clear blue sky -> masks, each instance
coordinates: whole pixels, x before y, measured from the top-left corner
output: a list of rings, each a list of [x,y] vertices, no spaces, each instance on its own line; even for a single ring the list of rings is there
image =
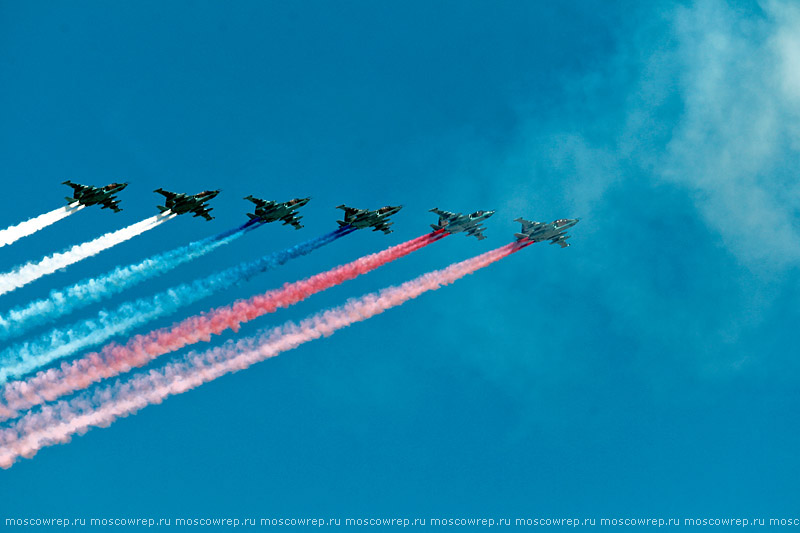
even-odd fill
[[[790,3],[700,1],[696,3],[582,2],[0,2],[0,173],[4,176],[0,228],[62,205],[66,179],[96,184],[127,180],[119,215],[90,208],[0,251],[1,271],[155,214],[156,187],[189,192],[221,187],[211,224],[186,216],[2,298],[3,310],[75,281],[243,223],[247,194],[279,200],[310,195],[302,231],[268,225],[218,252],[113,299],[112,306],[332,230],[340,202],[362,207],[403,204],[391,235],[361,232],[182,312],[187,315],[277,286],[426,232],[433,207],[459,211],[496,209],[483,242],[457,235],[371,274],[242,328],[244,336],[511,241],[518,216],[541,221],[580,216],[569,250],[541,243],[458,283],[331,336],[165,402],[0,471],[0,517],[52,515],[86,517],[140,514],[158,516],[498,516],[787,516],[797,512],[800,444],[797,339],[800,242],[797,135],[800,119],[800,12]],[[96,314],[98,305],[67,319]]]

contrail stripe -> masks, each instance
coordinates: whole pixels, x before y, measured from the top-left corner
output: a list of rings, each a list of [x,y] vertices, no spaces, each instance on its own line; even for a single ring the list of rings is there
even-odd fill
[[[8,468],[20,457],[33,457],[42,447],[69,441],[72,435],[85,433],[90,427],[108,426],[120,417],[133,414],[147,405],[160,403],[167,398],[190,390],[224,375],[244,369],[256,363],[320,337],[330,335],[338,330],[381,313],[429,291],[438,289],[505,257],[523,247],[515,242],[441,270],[425,274],[409,282],[349,301],[343,305],[314,315],[297,324],[290,322],[254,337],[231,342],[202,353],[190,352],[180,359],[157,369],[137,373],[127,381],[118,380],[114,383],[85,392],[71,399],[44,406],[37,412],[30,412],[0,432],[0,467]]]
[[[292,305],[312,295],[371,271],[387,263],[405,256],[446,236],[442,231],[424,235],[374,254],[362,257],[352,262],[265,293],[185,319],[170,327],[158,329],[146,334],[135,336],[124,345],[111,343],[98,352],[87,354],[78,359],[38,373],[26,380],[7,383],[0,393],[0,421],[16,416],[21,411],[88,387],[92,384],[147,364],[155,358],[201,341],[208,341],[212,335],[231,329],[237,331],[242,323]]]
[[[46,297],[12,309],[0,316],[0,340],[17,337],[34,327],[51,322],[60,317],[68,315],[77,310],[120,293],[138,284],[163,274],[183,264],[207,254],[241,237],[244,233],[261,225],[250,222],[236,228],[151,257],[137,263],[119,267],[101,276],[82,280],[66,288],[52,290]]]
[[[0,247],[7,246],[22,238],[30,235],[55,223],[84,208],[85,205],[74,202],[66,206],[61,207],[0,231]]]
[[[0,295],[10,292],[49,274],[97,254],[154,228],[176,215],[167,212],[157,215],[116,231],[104,235],[93,240],[75,246],[63,252],[59,252],[44,258],[37,262],[31,262],[20,266],[11,271],[0,275]]]
[[[244,263],[189,283],[185,283],[163,291],[153,296],[123,303],[113,311],[102,310],[93,318],[81,321],[66,327],[59,328],[42,335],[35,340],[18,344],[0,351],[0,384],[31,372],[58,359],[69,356],[83,349],[101,344],[116,335],[123,334],[160,317],[166,316],[183,307],[231,287],[269,269],[282,265],[290,260],[307,254],[353,231],[352,227],[345,227],[287,249],[267,255],[255,261]]]

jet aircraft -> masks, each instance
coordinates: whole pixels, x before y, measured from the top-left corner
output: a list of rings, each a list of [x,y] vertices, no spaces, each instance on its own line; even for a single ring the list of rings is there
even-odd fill
[[[468,235],[475,236],[478,240],[482,240],[486,238],[483,234],[485,227],[481,227],[480,223],[493,215],[495,211],[479,211],[466,215],[459,213],[453,213],[436,208],[429,210],[439,215],[438,224],[432,224],[431,226],[435,231],[443,230],[448,233],[466,232]]]
[[[552,244],[559,244],[563,249],[571,245],[565,241],[571,236],[566,234],[566,230],[572,227],[578,223],[580,219],[558,219],[551,223],[544,223],[528,221],[522,218],[519,218],[514,221],[522,223],[522,228],[520,232],[515,234],[519,241],[528,240],[532,242],[540,242],[546,240],[550,240]]]
[[[397,213],[403,206],[386,206],[373,211],[349,207],[341,205],[336,207],[345,211],[344,220],[337,221],[340,226],[351,226],[357,229],[372,227],[374,231],[382,231],[386,234],[393,232],[389,227],[392,223],[387,218]]]
[[[73,197],[65,197],[68,203],[78,202],[83,205],[89,206],[99,204],[103,205],[101,209],[109,208],[116,212],[122,211],[114,194],[124,189],[129,183],[114,183],[101,187],[97,187],[78,184],[68,180],[61,183],[67,185],[73,188]]]
[[[165,206],[157,206],[161,212],[169,211],[178,215],[191,212],[195,217],[201,216],[208,221],[213,219],[209,213],[212,209],[207,206],[206,202],[214,198],[219,194],[220,190],[210,191],[203,191],[194,195],[189,195],[181,193],[174,193],[158,188],[154,192],[164,195],[166,199]]]
[[[278,202],[260,199],[249,195],[243,199],[253,202],[256,206],[255,213],[247,213],[247,216],[254,220],[257,219],[266,222],[283,221],[283,225],[291,224],[294,228],[299,230],[303,227],[299,222],[302,217],[295,211],[310,202],[310,198],[296,198],[286,202]]]

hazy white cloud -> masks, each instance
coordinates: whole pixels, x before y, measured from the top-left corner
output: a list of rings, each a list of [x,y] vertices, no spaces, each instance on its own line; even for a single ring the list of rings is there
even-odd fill
[[[563,108],[564,126],[531,124],[506,162],[505,175],[510,176],[497,195],[511,199],[509,208],[542,212],[534,198],[546,196],[549,205],[568,211],[565,215],[590,216],[608,209],[607,192],[644,180],[653,186],[670,185],[683,189],[707,227],[720,236],[728,251],[749,269],[771,275],[800,264],[800,179],[800,6],[776,1],[765,4],[763,11],[743,12],[719,0],[703,0],[689,7],[680,6],[666,13],[658,11],[633,35],[620,36],[619,50],[607,63],[568,84]]]
[[[800,204],[800,181],[796,180],[798,158],[793,148],[800,121],[797,98],[790,87],[800,88],[797,71],[788,66],[799,59],[794,42],[800,42],[800,25],[796,16],[784,17],[780,13],[797,11],[778,1],[768,5],[766,18],[740,13],[717,0],[707,0],[689,9],[679,8],[674,18],[673,35],[677,45],[673,53],[673,64],[666,67],[674,71],[683,109],[658,167],[658,176],[689,189],[696,206],[708,225],[720,233],[729,249],[749,268],[774,270],[797,264],[800,259],[800,227],[796,221]]]
[[[485,200],[502,213],[545,221],[564,216],[581,216],[584,221],[575,228],[568,262],[559,250],[537,250],[535,275],[531,277],[531,290],[510,285],[493,287],[478,307],[490,306],[492,296],[538,298],[540,291],[555,287],[545,301],[567,299],[587,308],[587,316],[570,315],[582,332],[592,320],[640,352],[628,362],[658,380],[660,373],[685,371],[719,377],[758,365],[775,365],[754,344],[787,279],[800,263],[800,155],[800,63],[800,8],[785,2],[770,2],[761,10],[744,12],[718,0],[702,0],[688,7],[670,7],[668,13],[657,10],[634,34],[620,35],[617,51],[603,64],[566,84],[563,106],[549,123],[533,115],[505,157],[472,149],[464,157],[463,168],[494,185]],[[535,316],[482,318],[479,325],[528,331],[537,341],[534,353],[557,357],[572,326],[553,323],[547,312],[534,305]],[[492,231],[511,229],[509,221],[493,220]],[[548,350],[548,338],[561,340]],[[523,365],[515,357],[508,365]],[[540,360],[531,372],[541,372]]]

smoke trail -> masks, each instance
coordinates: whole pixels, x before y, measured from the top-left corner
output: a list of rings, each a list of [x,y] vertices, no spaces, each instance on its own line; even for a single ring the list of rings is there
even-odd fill
[[[0,231],[0,247],[12,244],[15,241],[32,234],[86,207],[78,202],[73,203],[43,214]]]
[[[40,372],[27,380],[8,383],[0,393],[0,421],[15,416],[21,411],[87,387],[93,383],[145,365],[156,358],[202,340],[209,340],[211,335],[219,334],[228,329],[238,330],[241,324],[281,308],[290,306],[312,295],[371,271],[387,263],[405,256],[448,235],[441,232],[431,233],[299,281],[286,284],[282,287],[184,320],[172,326],[155,330],[147,334],[135,336],[124,345],[111,343],[98,352],[88,354],[76,360],[64,363],[59,367]]]
[[[114,232],[108,233],[91,241],[76,245],[66,251],[53,254],[44,258],[38,262],[30,262],[4,274],[0,274],[0,295],[10,292],[46,275],[92,256],[154,228],[175,216],[172,212],[164,212]]]
[[[509,255],[528,244],[513,243],[441,270],[425,274],[409,282],[352,300],[339,307],[313,315],[297,324],[289,322],[255,337],[228,343],[202,353],[191,352],[159,369],[138,373],[124,383],[120,379],[114,383],[44,407],[39,412],[30,412],[5,429],[0,429],[0,467],[8,468],[20,457],[32,457],[42,447],[70,440],[72,435],[84,433],[92,427],[109,425],[118,418],[132,414],[148,405],[161,402],[169,396],[180,394],[229,373],[238,371],[290,349],[381,313],[429,291],[438,289]]]
[[[74,311],[122,292],[142,282],[165,273],[185,263],[200,257],[238,238],[248,231],[262,225],[251,220],[239,227],[189,244],[161,254],[155,255],[138,263],[117,268],[101,276],[82,280],[68,288],[52,290],[47,297],[10,310],[4,315],[0,315],[0,340],[16,337],[36,326],[51,322]]]
[[[189,305],[215,293],[227,289],[264,271],[283,264],[291,259],[304,255],[353,231],[352,227],[348,226],[284,250],[270,254],[252,262],[244,263],[215,274],[165,290],[153,296],[124,303],[113,311],[101,310],[95,318],[82,321],[65,328],[55,329],[33,341],[25,342],[0,351],[0,384],[7,382],[10,378],[19,377],[55,360],[72,354],[84,348],[102,343],[115,335],[124,333],[136,327],[171,313],[184,306]]]

